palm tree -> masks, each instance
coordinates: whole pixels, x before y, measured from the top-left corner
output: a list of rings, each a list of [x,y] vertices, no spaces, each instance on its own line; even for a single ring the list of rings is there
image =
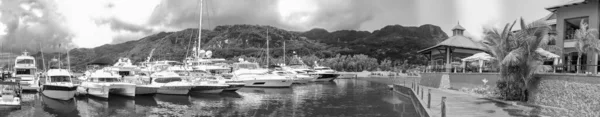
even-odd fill
[[[598,29],[587,29],[588,25],[582,20],[580,24],[580,29],[576,30],[575,35],[575,47],[578,53],[577,62],[577,73],[580,73],[581,65],[581,60],[580,62],[583,53],[591,52],[595,53],[599,53],[600,51],[600,43],[597,37],[598,33]]]
[[[493,56],[496,57],[496,63],[500,69],[500,74],[502,78],[498,83],[498,87],[501,91],[501,95],[506,99],[515,99],[526,100],[527,87],[535,72],[542,67],[543,59],[543,55],[542,55],[536,51],[546,51],[542,48],[547,45],[549,38],[548,33],[550,28],[544,21],[536,21],[526,25],[522,17],[520,20],[521,30],[512,32],[512,28],[516,23],[516,21],[511,24],[507,24],[501,32],[497,29],[485,29],[484,32],[485,36],[483,40],[484,44]]]

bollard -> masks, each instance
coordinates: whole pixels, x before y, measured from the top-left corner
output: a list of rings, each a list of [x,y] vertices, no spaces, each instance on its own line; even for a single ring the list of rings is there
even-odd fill
[[[442,108],[441,106],[441,117],[446,117],[446,104],[445,106],[446,97],[442,97],[442,98],[441,102],[442,100],[441,104]]]
[[[431,89],[428,89],[428,108],[432,107],[431,106]]]

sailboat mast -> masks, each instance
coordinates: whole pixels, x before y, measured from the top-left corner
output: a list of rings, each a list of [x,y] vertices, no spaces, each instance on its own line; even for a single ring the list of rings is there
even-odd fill
[[[200,10],[199,16],[198,31],[198,44],[197,51],[195,52],[199,53],[201,49],[201,35],[202,19],[202,11],[203,7],[202,9],[203,5],[202,7],[203,3],[203,0],[200,0],[199,3],[200,8],[199,12]],[[199,57],[200,56],[198,53],[196,57]]]
[[[46,71],[46,66],[44,58],[45,58],[44,55],[42,47],[40,42],[39,47],[40,47],[40,51],[42,59],[42,66],[44,71]]]
[[[285,46],[286,48],[285,44],[285,40],[283,40],[283,63],[285,66],[286,62],[286,49]]]
[[[267,53],[266,51],[267,55],[267,58],[266,56],[267,62],[266,66],[267,65],[268,67],[269,63],[269,56],[270,58],[269,53],[269,31],[267,26],[267,45],[266,43],[267,47]]]

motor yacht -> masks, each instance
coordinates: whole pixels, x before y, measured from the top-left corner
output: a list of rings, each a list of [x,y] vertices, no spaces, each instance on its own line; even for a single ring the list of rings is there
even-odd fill
[[[151,74],[150,77],[151,81],[151,85],[157,86],[160,87],[157,91],[158,94],[167,94],[184,95],[188,94],[190,90],[193,86],[191,83],[184,81],[184,78],[178,74],[174,72],[166,71],[161,71]]]
[[[102,70],[98,70],[93,73],[91,73],[89,78],[86,81],[82,82],[81,86],[85,90],[87,94],[98,97],[105,98],[109,98],[109,94],[115,94],[132,97],[135,96],[136,86],[136,85],[131,83],[123,82],[121,76]]]
[[[313,72],[309,72],[309,74],[315,75],[318,77],[313,81],[332,81],[339,77],[341,75],[337,73],[332,69],[328,67],[320,66],[316,66],[314,67],[313,68]]]
[[[318,77],[308,75],[306,74],[300,74],[296,72],[287,71],[281,70],[274,70],[276,71],[271,71],[268,73],[282,76],[286,76],[292,78],[293,82],[294,83],[298,84],[302,84],[309,83],[311,81],[317,80],[315,79]]]
[[[20,84],[22,88],[22,90],[34,91],[38,91],[39,89],[39,76],[35,73],[37,73],[36,63],[34,57],[27,54],[27,52],[23,52],[23,54],[19,56],[16,57],[14,63],[14,71],[12,76],[15,77],[19,77],[20,79]]]
[[[229,87],[229,85],[224,82],[219,82],[221,81],[217,77],[203,71],[193,70],[195,71],[188,72],[185,74],[188,78],[188,81],[192,83],[194,86],[190,91],[190,93],[219,93],[223,91],[225,89]]]
[[[220,77],[222,79],[221,82],[225,82],[223,83],[230,85],[225,89],[222,91],[228,91],[233,92],[238,90],[244,87],[245,87],[245,82],[237,79],[238,78],[232,77],[235,75],[229,74],[221,74]]]
[[[131,83],[136,85],[135,92],[136,95],[148,95],[155,94],[160,86],[151,85],[150,82],[151,84],[150,78],[148,74],[152,72],[150,71],[144,71],[139,67],[135,65],[133,65],[130,59],[126,58],[120,58],[113,66],[105,68],[108,69],[113,73],[115,73],[123,77],[123,81],[126,82]]]
[[[20,108],[21,106],[21,88],[18,81],[0,81],[0,108],[6,109],[13,108]]]
[[[248,87],[289,87],[292,85],[293,81],[289,76],[284,76],[272,74],[269,74],[267,69],[263,69],[259,67],[258,63],[243,61],[243,59],[240,59],[240,62],[236,63],[233,64],[233,70],[234,68],[233,74],[237,79],[245,82],[245,86]]]
[[[72,80],[72,76],[70,72],[69,71],[65,69],[52,68],[46,71],[43,81],[42,79],[41,81],[42,87],[41,86],[42,94],[50,98],[62,100],[69,100],[75,96],[77,86],[73,84]]]

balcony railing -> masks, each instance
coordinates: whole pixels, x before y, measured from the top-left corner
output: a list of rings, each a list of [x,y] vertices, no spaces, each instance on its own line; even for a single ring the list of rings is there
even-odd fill
[[[562,73],[579,74],[591,74],[593,73],[588,70],[590,67],[597,67],[596,71],[597,70],[600,71],[600,65],[544,65],[540,68],[538,68],[538,72],[545,73]],[[420,72],[430,72],[428,73],[435,72],[446,72],[450,71],[452,73],[480,73],[480,72],[479,68],[471,67],[467,68],[457,67],[450,68],[440,67],[429,67]],[[483,73],[492,73],[499,72],[498,68],[489,67],[485,67],[480,71]],[[577,73],[577,68],[579,67],[581,72]]]

